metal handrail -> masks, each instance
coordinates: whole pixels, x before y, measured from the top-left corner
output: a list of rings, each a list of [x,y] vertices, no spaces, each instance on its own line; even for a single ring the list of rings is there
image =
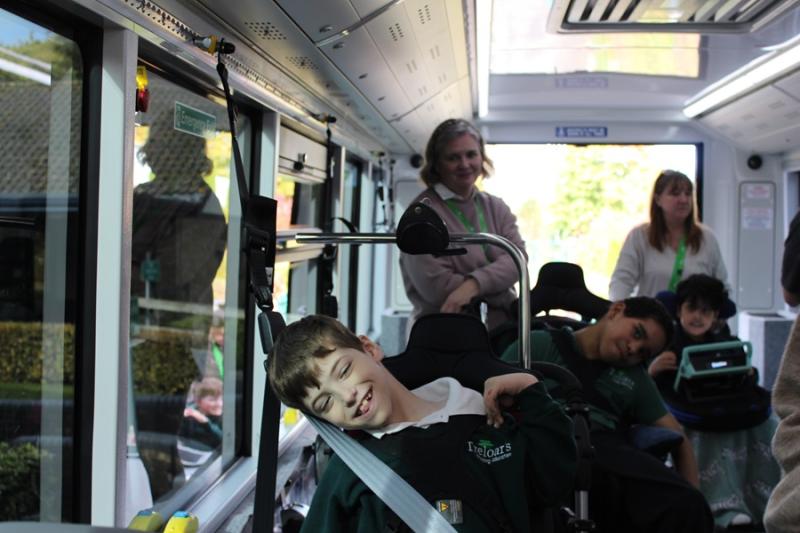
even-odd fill
[[[531,360],[529,347],[530,315],[530,284],[526,258],[523,252],[512,242],[504,237],[488,233],[479,233],[459,234],[453,233],[448,235],[450,243],[455,243],[473,245],[478,244],[482,245],[487,244],[502,248],[511,255],[519,274],[519,306],[518,321],[519,341],[518,346],[519,360],[525,370],[531,368]],[[379,233],[320,233],[308,234],[298,233],[295,238],[298,243],[345,244],[396,244],[396,238],[395,234]]]

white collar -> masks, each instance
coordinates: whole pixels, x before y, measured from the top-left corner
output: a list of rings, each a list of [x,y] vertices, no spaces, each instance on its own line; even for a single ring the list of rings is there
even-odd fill
[[[433,187],[436,193],[445,201],[454,198],[458,200],[466,201],[471,199],[473,195],[477,193],[477,189],[473,186],[472,193],[465,197],[462,196],[453,191],[441,182],[437,182]]]
[[[412,393],[425,400],[433,402],[446,402],[441,408],[415,422],[402,422],[388,426],[378,430],[367,430],[374,438],[380,438],[385,435],[398,432],[408,427],[417,427],[424,428],[437,423],[446,423],[450,416],[471,414],[476,415],[485,415],[486,412],[482,395],[474,390],[466,388],[453,378],[444,377],[413,390]]]

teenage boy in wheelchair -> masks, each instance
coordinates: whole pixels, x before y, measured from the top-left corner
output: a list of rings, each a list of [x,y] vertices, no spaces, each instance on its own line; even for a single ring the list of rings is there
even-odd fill
[[[703,496],[697,488],[699,484],[696,461],[690,444],[685,437],[672,453],[677,474],[651,454],[638,449],[629,443],[628,430],[632,424],[653,425],[682,433],[681,426],[667,410],[655,385],[643,366],[644,361],[660,353],[674,335],[672,319],[662,304],[652,298],[634,297],[613,304],[599,321],[574,332],[567,327],[557,330],[531,332],[531,360],[549,362],[571,369],[584,385],[584,397],[590,405],[591,439],[596,452],[592,464],[589,515],[600,531],[608,533],[631,532],[711,532],[714,528],[711,512]],[[503,353],[503,360],[517,361],[517,342]]]
[[[396,365],[400,379],[414,387],[437,375],[455,375],[484,394],[464,388],[452,378],[442,378],[411,391],[386,369],[381,348],[365,336],[357,337],[337,320],[316,314],[289,325],[278,337],[267,362],[270,384],[282,402],[345,429],[362,431],[362,443],[417,489],[459,531],[539,531],[541,508],[564,501],[573,485],[577,457],[571,423],[535,376],[495,361],[497,376],[487,379],[486,368],[492,365],[486,332],[481,323],[462,316],[426,317],[415,324],[406,353],[385,361]],[[303,525],[303,531],[398,531],[404,527],[388,508],[337,456],[333,458],[324,472]],[[446,325],[455,322],[457,327],[448,334]],[[514,417],[503,413],[511,407]]]

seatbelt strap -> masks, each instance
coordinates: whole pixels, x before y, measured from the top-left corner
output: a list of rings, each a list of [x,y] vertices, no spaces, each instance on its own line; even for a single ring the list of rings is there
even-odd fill
[[[415,532],[444,533],[456,533],[455,529],[423,497],[400,476],[379,459],[351,437],[328,423],[310,416],[308,419],[325,441],[353,472],[404,522]]]
[[[686,246],[685,237],[681,237],[676,253],[676,256],[671,277],[668,288],[668,291],[675,292],[677,285],[681,278],[683,273]]]

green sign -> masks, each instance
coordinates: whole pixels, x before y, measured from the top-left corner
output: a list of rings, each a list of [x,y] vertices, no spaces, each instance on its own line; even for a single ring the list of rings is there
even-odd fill
[[[140,276],[143,281],[150,282],[158,282],[160,278],[160,266],[158,260],[146,259],[142,262],[140,272]]]
[[[196,136],[205,138],[213,136],[216,129],[216,117],[213,115],[187,105],[176,101],[174,115],[174,129]]]

